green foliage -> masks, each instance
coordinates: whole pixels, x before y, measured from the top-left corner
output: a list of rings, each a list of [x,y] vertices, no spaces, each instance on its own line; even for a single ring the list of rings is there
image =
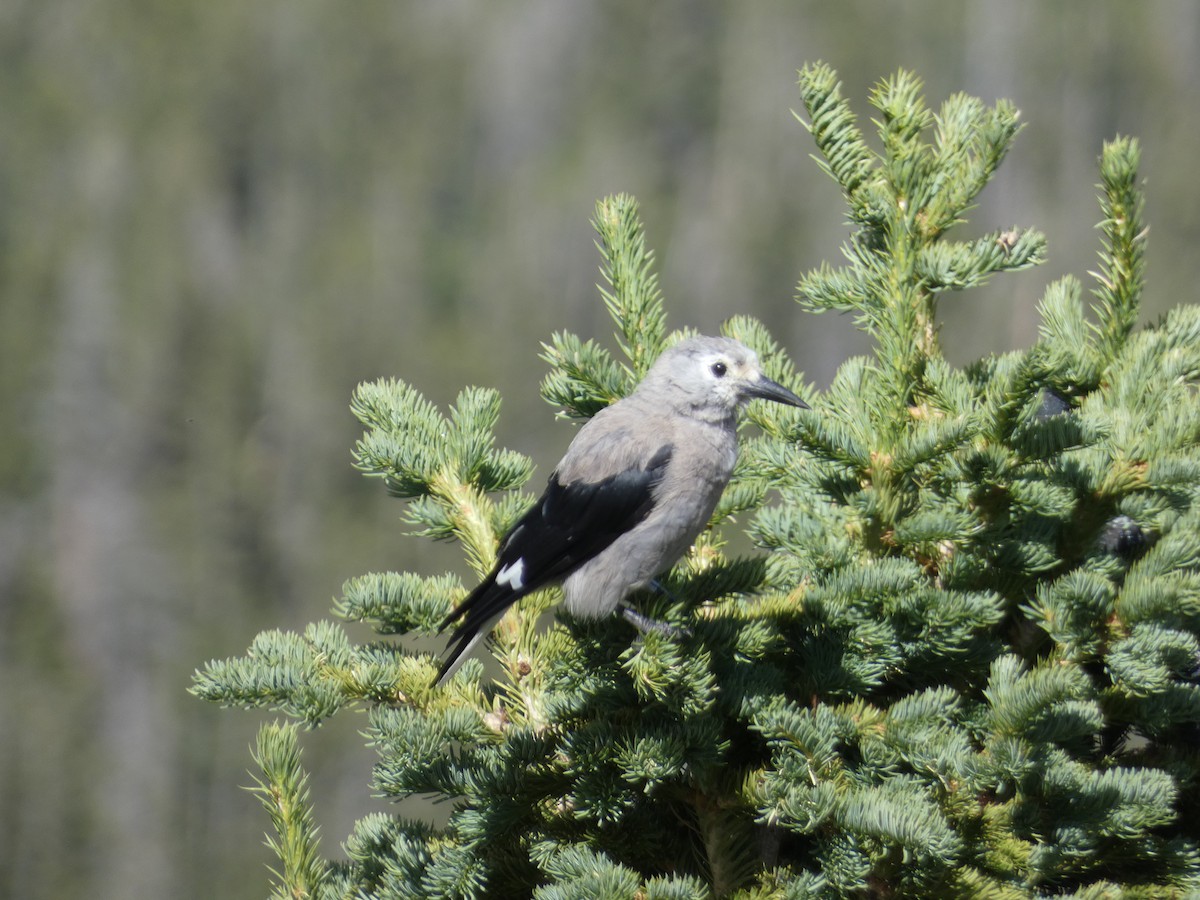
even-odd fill
[[[521,454],[494,448],[494,429],[499,416],[500,400],[497,391],[474,388],[463,389],[449,415],[442,415],[414,388],[394,378],[358,386],[352,399],[351,410],[368,429],[355,448],[356,466],[368,475],[382,477],[390,494],[413,500],[406,509],[408,522],[418,527],[417,534],[442,539],[460,539],[476,571],[485,571],[494,552],[494,533],[506,529],[513,511],[488,501],[486,493],[519,487],[532,475],[532,462]]]
[[[553,367],[541,386],[545,400],[562,408],[565,415],[587,418],[630,391],[666,345],[666,318],[656,274],[653,269],[653,253],[646,248],[635,199],[627,195],[616,195],[599,204],[592,224],[601,239],[596,243],[603,260],[601,271],[607,287],[599,287],[604,304],[619,329],[618,343],[630,364],[619,365],[608,352],[591,340],[584,342],[570,333],[555,333],[549,344],[544,344],[542,358]]]
[[[318,854],[319,847],[318,834],[308,796],[307,777],[300,764],[300,755],[295,726],[268,723],[259,730],[255,759],[263,774],[252,791],[258,795],[271,820],[276,836],[266,842],[280,859],[283,869],[274,873],[278,879],[273,896],[282,900],[313,897],[325,881],[329,866]]]
[[[900,72],[872,92],[881,152],[871,151],[827,66],[802,70],[801,93],[822,166],[845,192],[853,228],[841,269],[824,266],[801,279],[798,299],[811,310],[851,310],[876,342],[873,356],[848,360],[812,411],[751,407],[741,462],[710,530],[665,579],[666,593],[639,598],[649,614],[687,627],[687,637],[635,636],[622,621],[536,623],[554,591],[528,597],[495,628],[496,680],[472,660],[443,689],[431,687],[438,660],[393,643],[353,644],[340,624],[259,635],[244,658],[208,664],[193,690],[218,703],[270,707],[313,724],[353,703],[369,707],[367,734],[379,753],[374,786],[386,798],[432,795],[454,801],[444,827],[376,814],[362,820],[346,843],[347,864],[317,865],[306,819],[276,819],[285,882],[327,897],[673,898],[1183,896],[1200,890],[1200,759],[1200,400],[1200,311],[1185,306],[1137,332],[1145,244],[1134,141],[1108,143],[1100,160],[1103,245],[1090,316],[1074,278],[1052,284],[1042,302],[1042,337],[1034,347],[956,369],[939,352],[936,301],[1042,259],[1045,241],[1035,231],[1014,229],[969,242],[948,239],[1018,134],[1016,109],[957,95],[931,112],[914,77]],[[497,539],[527,504],[528,461],[492,444],[499,400],[493,392],[467,389],[444,415],[406,384],[389,380],[358,389],[353,408],[367,429],[355,452],[359,466],[409,502],[407,516],[421,535],[457,540],[477,573],[490,566]],[[627,392],[672,337],[632,199],[603,200],[595,217],[609,309],[624,363],[593,342],[558,333],[545,346],[544,398],[570,416],[588,416]],[[465,589],[457,577],[386,573],[351,580],[335,611],[382,634],[430,633]],[[724,330],[758,350],[771,377],[804,392],[803,379],[760,323],[738,316]],[[721,533],[732,515],[749,513],[759,556],[729,557]],[[302,790],[291,746],[263,784],[295,798]]]

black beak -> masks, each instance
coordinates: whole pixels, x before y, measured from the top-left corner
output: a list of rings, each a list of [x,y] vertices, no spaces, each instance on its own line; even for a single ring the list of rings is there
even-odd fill
[[[811,409],[808,405],[793,393],[781,385],[761,375],[758,380],[746,389],[746,393],[749,397],[768,400],[804,409]]]

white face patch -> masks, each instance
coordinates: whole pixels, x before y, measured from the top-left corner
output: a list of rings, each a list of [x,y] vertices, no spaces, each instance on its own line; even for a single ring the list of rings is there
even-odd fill
[[[501,568],[497,573],[496,578],[496,583],[507,587],[513,590],[521,590],[524,586],[524,574],[525,567],[523,559],[519,559],[514,562]]]

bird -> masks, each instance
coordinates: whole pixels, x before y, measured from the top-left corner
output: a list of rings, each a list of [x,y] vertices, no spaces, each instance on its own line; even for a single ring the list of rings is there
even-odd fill
[[[599,411],[580,429],[550,476],[540,498],[501,539],[493,569],[440,623],[439,634],[455,623],[435,684],[446,683],[509,607],[525,595],[556,583],[562,586],[564,607],[577,618],[597,619],[612,614],[620,605],[627,620],[643,631],[659,625],[626,603],[629,594],[656,583],[654,579],[675,564],[705,528],[732,474],[738,453],[737,432],[738,413],[751,399],[759,398],[805,409],[810,407],[790,390],[764,376],[756,353],[733,338],[704,336],[685,339],[662,352],[632,393]]]

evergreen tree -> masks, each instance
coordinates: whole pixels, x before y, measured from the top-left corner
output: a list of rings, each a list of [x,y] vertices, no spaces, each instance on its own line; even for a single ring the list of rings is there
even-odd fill
[[[932,112],[915,77],[901,71],[872,92],[882,150],[870,150],[830,68],[812,64],[799,73],[803,101],[822,167],[843,188],[853,229],[841,268],[824,266],[801,279],[798,300],[810,310],[848,310],[875,341],[874,356],[846,361],[826,394],[812,392],[759,323],[739,316],[724,331],[758,350],[771,377],[807,395],[813,412],[755,405],[738,470],[706,534],[665,579],[667,592],[637,597],[649,615],[688,626],[687,638],[635,634],[622,620],[539,622],[555,591],[530,596],[500,622],[491,641],[496,667],[471,659],[444,689],[432,687],[437,658],[389,640],[354,644],[340,622],[258,635],[244,658],[208,663],[193,691],[220,704],[271,707],[312,726],[352,704],[368,707],[377,789],[386,797],[432,794],[455,804],[444,828],[381,813],[363,818],[345,843],[347,862],[320,860],[293,726],[266,725],[260,736],[261,793],[277,830],[279,896],[620,898],[983,897],[1181,897],[1200,890],[1200,454],[1200,307],[1180,306],[1155,325],[1136,331],[1145,247],[1135,141],[1115,139],[1100,157],[1103,247],[1089,316],[1075,278],[1051,284],[1041,305],[1042,337],[1034,347],[954,368],[940,354],[936,302],[1044,257],[1043,236],[1019,227],[963,242],[950,237],[1018,134],[1017,110],[957,94]],[[366,427],[356,464],[401,499],[416,535],[458,541],[476,577],[490,568],[498,539],[529,503],[530,460],[493,445],[500,397],[470,388],[444,413],[402,381],[360,385],[352,409]],[[570,417],[586,417],[629,390],[672,336],[633,200],[621,195],[601,202],[595,221],[621,357],[566,333],[545,344],[544,397]],[[456,577],[383,572],[348,581],[335,613],[385,635],[429,635],[467,587]],[[761,554],[732,557],[722,536],[743,515]]]

